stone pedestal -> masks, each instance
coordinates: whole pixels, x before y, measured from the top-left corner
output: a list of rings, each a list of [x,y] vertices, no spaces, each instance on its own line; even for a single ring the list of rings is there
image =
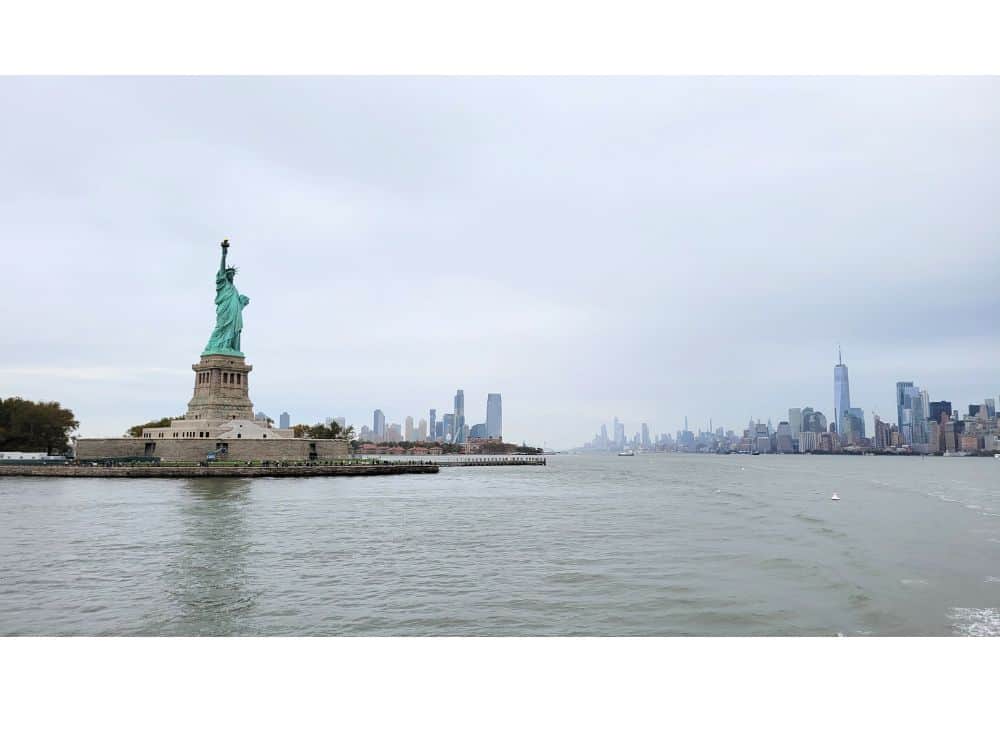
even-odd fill
[[[188,404],[187,420],[231,420],[238,419],[253,420],[253,405],[248,396],[248,376],[253,367],[246,363],[243,357],[213,354],[201,356],[201,361],[191,366],[196,374],[193,397]]]

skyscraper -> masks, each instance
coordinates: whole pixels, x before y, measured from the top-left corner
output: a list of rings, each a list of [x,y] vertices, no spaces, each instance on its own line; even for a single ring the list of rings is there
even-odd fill
[[[432,440],[436,439],[438,436],[436,432],[436,427],[437,423],[436,418],[436,409],[429,409],[429,439]]]
[[[501,394],[497,393],[490,393],[487,398],[486,419],[486,437],[498,440],[502,438],[502,403]]]
[[[385,417],[383,413],[380,409],[375,409],[373,416],[373,433],[378,440],[383,441],[386,439],[386,430]]]
[[[821,433],[826,431],[828,426],[827,421],[822,412],[815,411],[810,407],[805,407],[802,411],[802,432],[810,432]]]
[[[855,407],[851,407],[845,413],[843,420],[843,428],[840,433],[848,444],[853,445],[857,445],[866,437],[864,412],[861,408]]]
[[[803,421],[801,408],[789,408],[788,412],[789,416],[788,422],[794,439],[798,439],[798,434],[803,430],[802,425]]]
[[[838,432],[842,434],[844,431],[843,427],[846,414],[851,407],[850,403],[849,382],[848,370],[847,366],[843,364],[840,349],[838,346],[838,363],[834,369],[834,398],[835,402],[834,419],[836,422]]]
[[[416,439],[420,441],[426,441],[428,438],[428,425],[427,420],[421,418],[418,425],[416,432]]]
[[[901,381],[896,383],[897,408],[899,423],[899,430],[906,445],[927,444],[927,437],[926,420],[928,415],[924,405],[926,393],[916,388],[911,381]]]
[[[885,450],[891,446],[891,429],[888,423],[881,421],[880,417],[876,414],[874,417],[874,446],[876,450]]]
[[[907,393],[913,390],[913,381],[897,381],[896,386],[897,424],[901,433],[904,425],[903,412],[904,408],[908,408]]]
[[[643,448],[648,448],[651,446],[650,437],[648,426],[646,423],[641,423],[641,444]]]
[[[454,414],[449,413],[443,414],[442,429],[442,439],[446,441],[453,441],[455,436]]]
[[[948,401],[940,401],[938,402],[930,402],[929,407],[928,418],[935,422],[942,423],[942,417],[945,417],[945,421],[950,420],[952,412],[952,404]]]
[[[279,429],[288,429],[290,426],[290,416],[288,412],[282,412],[279,417]]]
[[[464,403],[464,390],[458,389],[454,397],[453,432],[453,442],[462,442],[464,437],[465,418]]]
[[[918,390],[916,396],[913,400],[913,412],[912,439],[915,444],[923,445],[929,442],[927,423],[929,399],[929,396],[926,390]]]
[[[412,416],[407,416],[404,421],[404,439],[409,442],[415,441],[414,425],[414,421]]]

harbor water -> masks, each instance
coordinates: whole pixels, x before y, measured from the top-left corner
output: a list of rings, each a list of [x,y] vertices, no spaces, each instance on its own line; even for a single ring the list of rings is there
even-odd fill
[[[980,458],[640,455],[634,456],[550,456],[546,467],[447,467],[435,475],[269,479],[147,479],[0,478],[0,634],[7,635],[959,635],[1000,635],[1000,460]]]

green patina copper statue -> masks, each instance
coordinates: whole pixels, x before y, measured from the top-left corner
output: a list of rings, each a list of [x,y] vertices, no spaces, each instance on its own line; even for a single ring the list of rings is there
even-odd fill
[[[247,296],[240,295],[233,282],[237,269],[226,265],[229,243],[227,238],[221,243],[222,253],[219,270],[216,275],[216,323],[210,339],[202,355],[218,354],[244,357],[240,349],[243,324],[242,310],[250,301]]]

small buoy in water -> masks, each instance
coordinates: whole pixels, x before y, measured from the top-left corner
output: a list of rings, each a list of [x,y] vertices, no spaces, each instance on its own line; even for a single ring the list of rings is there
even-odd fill
[[[837,493],[835,491],[830,499],[834,501],[839,501],[840,499]]]

